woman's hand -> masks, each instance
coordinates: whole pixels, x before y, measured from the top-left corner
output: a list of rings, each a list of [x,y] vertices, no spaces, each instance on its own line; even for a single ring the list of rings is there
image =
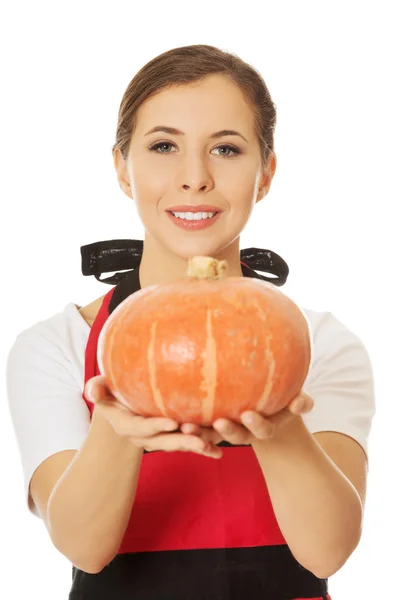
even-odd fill
[[[288,406],[280,411],[271,416],[266,417],[261,414],[254,411],[247,411],[241,414],[241,424],[225,419],[217,419],[210,428],[200,427],[194,424],[188,423],[181,424],[181,431],[187,434],[196,435],[200,435],[207,429],[213,429],[219,433],[224,440],[234,445],[249,444],[249,445],[258,440],[269,439],[275,436],[296,416],[310,412],[314,405],[313,399],[305,392],[301,392],[301,394],[292,400]]]
[[[222,450],[215,445],[223,438],[214,428],[202,428],[195,435],[188,433],[182,433],[177,422],[171,419],[162,417],[151,417],[147,418],[136,414],[121,403],[114,397],[106,384],[106,378],[100,375],[92,378],[85,384],[85,394],[89,400],[93,402],[96,410],[100,411],[112,426],[117,434],[123,437],[127,437],[132,444],[147,451],[159,450],[168,452],[177,451],[189,451],[213,458],[221,458]]]

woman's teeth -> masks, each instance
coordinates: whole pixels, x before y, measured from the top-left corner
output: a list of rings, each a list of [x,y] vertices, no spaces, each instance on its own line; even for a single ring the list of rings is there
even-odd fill
[[[178,218],[189,220],[200,220],[214,217],[217,213],[209,212],[196,212],[198,213],[188,212],[184,213],[171,211],[174,216]]]

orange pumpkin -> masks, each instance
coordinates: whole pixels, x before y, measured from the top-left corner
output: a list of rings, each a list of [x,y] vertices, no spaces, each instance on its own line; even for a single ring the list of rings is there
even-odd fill
[[[273,284],[254,278],[227,276],[227,262],[207,257],[195,257],[189,261],[187,276],[172,283],[147,287],[129,296],[114,310],[105,323],[99,338],[98,353],[99,367],[115,397],[134,412],[144,416],[165,416],[183,422],[211,425],[217,418],[223,417],[238,421],[241,413],[247,410],[255,410],[269,416],[284,408],[300,393],[310,366],[311,348],[309,324],[302,310]]]

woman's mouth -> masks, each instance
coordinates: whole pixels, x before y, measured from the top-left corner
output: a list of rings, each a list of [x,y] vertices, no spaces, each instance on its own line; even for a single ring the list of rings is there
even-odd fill
[[[222,212],[184,212],[166,211],[173,223],[179,227],[186,230],[193,231],[204,229],[213,225],[218,219],[221,213]]]

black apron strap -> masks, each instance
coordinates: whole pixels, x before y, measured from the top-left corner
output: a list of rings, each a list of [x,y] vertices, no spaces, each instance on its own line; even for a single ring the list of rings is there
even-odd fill
[[[95,242],[87,245],[81,246],[82,272],[84,276],[94,275],[98,281],[111,285],[118,284],[128,274],[125,272],[121,273],[117,271],[135,270],[140,264],[143,251],[143,240],[117,239],[105,241]],[[278,286],[285,285],[289,272],[289,268],[286,262],[277,254],[271,250],[254,248],[240,250],[241,263],[246,267],[242,270],[245,276],[258,278],[272,283]],[[101,275],[108,272],[116,272],[113,276],[101,280]],[[260,275],[256,271],[269,273],[272,277]]]

